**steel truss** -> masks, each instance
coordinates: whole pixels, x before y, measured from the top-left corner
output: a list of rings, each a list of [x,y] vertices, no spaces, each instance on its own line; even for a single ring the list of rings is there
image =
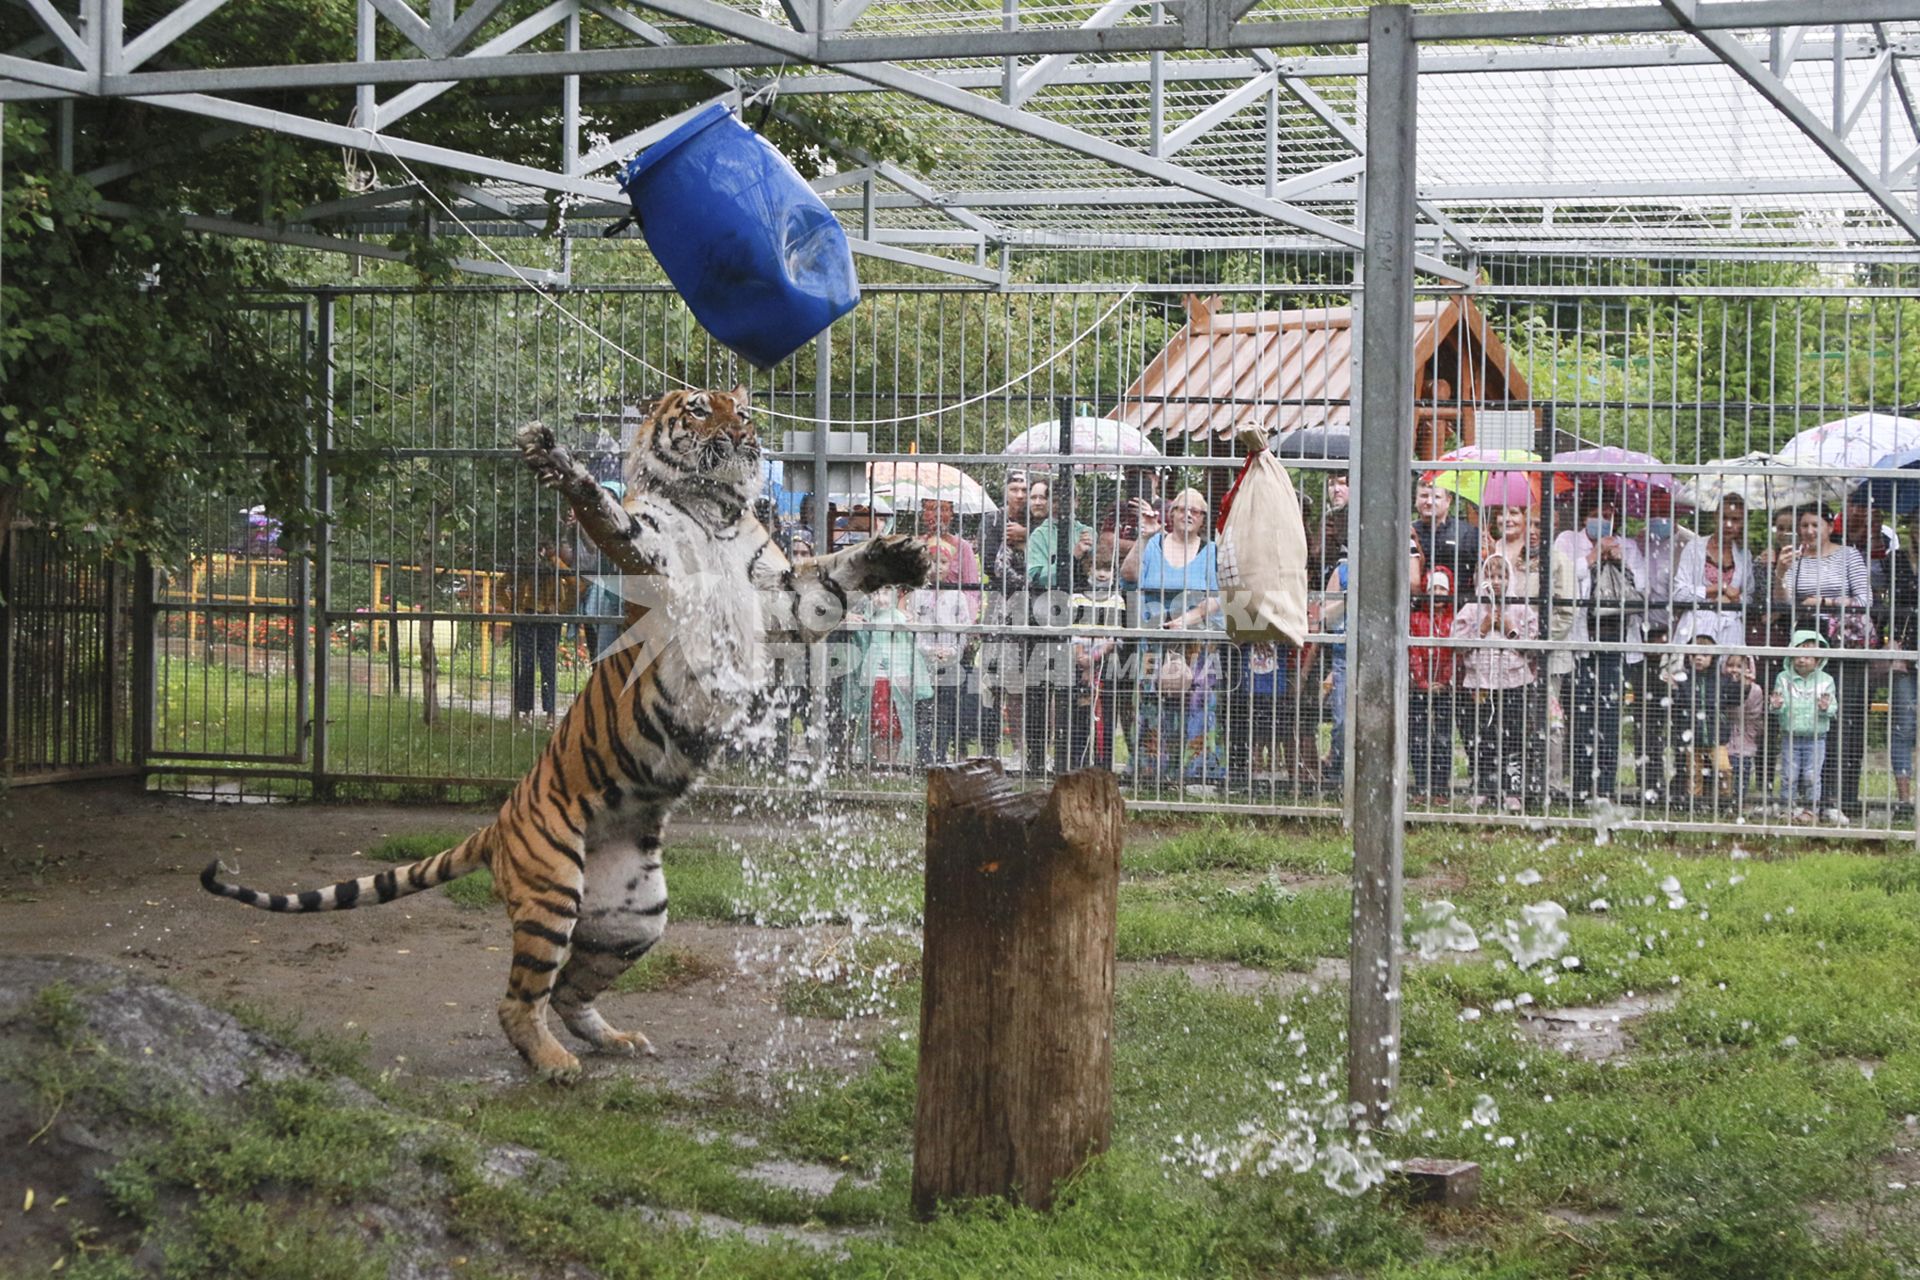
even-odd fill
[[[1366,18],[1304,16],[1282,0],[1090,0],[1072,21],[1053,5],[1027,18],[1015,0],[988,12],[934,0],[784,0],[778,11],[703,0],[469,0],[360,0],[353,46],[332,63],[212,68],[168,65],[183,35],[220,20],[225,0],[186,0],[141,31],[129,31],[120,0],[12,0],[34,18],[39,34],[0,55],[0,100],[122,98],[204,119],[208,146],[254,128],[457,173],[460,217],[492,228],[545,227],[549,201],[565,201],[574,235],[622,210],[612,170],[710,100],[735,101],[777,79],[780,95],[878,94],[951,143],[935,173],[916,175],[827,136],[817,139],[835,170],[817,182],[862,254],[991,285],[1005,283],[1009,250],[1084,246],[1293,247],[1358,254],[1366,171]],[[1658,4],[1588,7],[1518,0],[1485,13],[1421,8],[1410,14],[1422,91],[1422,130],[1460,138],[1452,147],[1422,137],[1415,267],[1432,278],[1469,285],[1485,249],[1775,251],[1796,246],[1909,248],[1919,236],[1920,123],[1906,71],[1920,51],[1920,0],[1661,0]],[[449,90],[507,76],[556,81],[558,127],[551,168],[441,147],[404,136],[407,117]],[[205,230],[381,257],[390,253],[364,238],[316,230],[316,222],[387,224],[420,193],[408,182],[303,211],[290,227],[253,225],[207,211]],[[685,98],[685,109],[638,133],[582,143],[600,103],[646,97]],[[321,120],[248,102],[252,90],[353,86],[351,119]],[[1600,116],[1662,94],[1648,138],[1627,137],[1606,157],[1587,144]],[[714,86],[707,98],[634,76],[699,70]],[[87,175],[106,189],[142,164],[131,156]],[[516,270],[471,254],[460,266],[487,275]],[[1486,162],[1504,136],[1521,155]]]

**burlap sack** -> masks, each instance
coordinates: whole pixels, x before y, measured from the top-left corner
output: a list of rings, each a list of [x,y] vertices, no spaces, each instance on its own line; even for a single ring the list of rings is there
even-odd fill
[[[1250,451],[1247,462],[1223,503],[1219,524],[1217,560],[1223,615],[1230,638],[1237,642],[1278,641],[1298,647],[1308,635],[1307,540],[1298,496],[1284,467],[1265,447],[1265,433],[1242,431],[1241,446]]]

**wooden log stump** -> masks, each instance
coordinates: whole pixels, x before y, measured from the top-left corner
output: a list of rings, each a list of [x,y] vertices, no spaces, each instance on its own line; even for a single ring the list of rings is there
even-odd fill
[[[1065,776],[1048,792],[1016,792],[996,761],[976,760],[928,771],[923,985],[913,1193],[915,1212],[928,1217],[941,1201],[996,1195],[1040,1210],[1052,1205],[1057,1184],[1109,1145],[1111,1127],[1113,1010],[1117,894],[1125,809],[1113,773],[1090,769]]]

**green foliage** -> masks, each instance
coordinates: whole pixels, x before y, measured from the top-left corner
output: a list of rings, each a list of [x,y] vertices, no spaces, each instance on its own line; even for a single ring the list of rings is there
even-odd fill
[[[8,177],[0,210],[0,237],[7,243],[7,270],[0,284],[0,433],[0,501],[58,530],[80,550],[177,552],[185,510],[215,492],[242,493],[272,506],[296,541],[312,526],[300,466],[311,422],[306,368],[265,346],[237,302],[245,290],[273,282],[265,256],[249,247],[187,233],[170,202],[145,206],[128,218],[105,217],[96,190],[55,166],[45,125],[33,112],[15,107],[4,114]]]

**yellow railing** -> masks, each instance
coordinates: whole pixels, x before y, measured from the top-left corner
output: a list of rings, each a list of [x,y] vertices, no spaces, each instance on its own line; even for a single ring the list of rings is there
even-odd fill
[[[258,615],[250,606],[289,607],[299,603],[291,597],[260,592],[261,569],[279,567],[251,558],[236,563],[236,558],[224,552],[189,560],[185,595],[162,591],[158,603],[189,606],[208,603],[249,606],[246,616],[245,647],[251,650]],[[493,613],[498,581],[510,576],[504,572],[461,569],[461,575],[476,580],[477,592],[474,613]],[[387,578],[394,573],[423,573],[421,566],[373,562],[371,599],[384,600]],[[370,619],[370,652],[381,653],[391,644],[390,623],[385,619]],[[479,637],[480,662],[483,669],[491,669],[495,624],[482,624]],[[246,575],[245,592],[217,592],[209,589],[216,576],[230,582],[243,567]],[[198,639],[202,623],[199,611],[188,608],[187,637],[190,643]],[[407,612],[396,605],[396,612]]]

